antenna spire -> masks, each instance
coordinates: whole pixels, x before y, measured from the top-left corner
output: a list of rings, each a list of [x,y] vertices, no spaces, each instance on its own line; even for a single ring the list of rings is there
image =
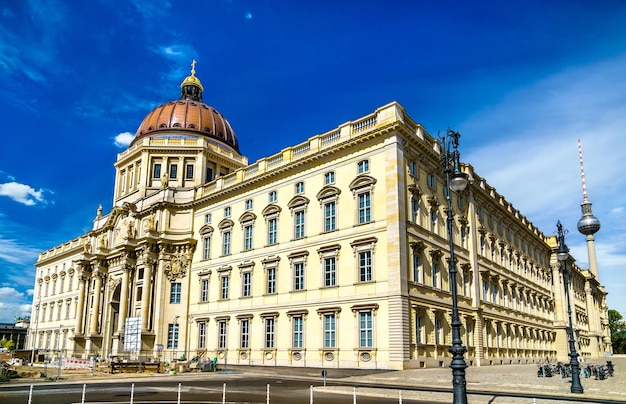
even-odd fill
[[[580,162],[581,174],[582,183],[583,191],[583,197],[584,201],[588,201],[588,196],[586,188],[586,183],[584,170],[583,161],[582,148],[580,139],[578,139],[578,145]]]

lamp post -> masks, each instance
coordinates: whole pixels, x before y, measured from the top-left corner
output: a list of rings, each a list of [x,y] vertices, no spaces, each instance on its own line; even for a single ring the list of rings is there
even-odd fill
[[[575,343],[572,320],[572,315],[569,291],[569,270],[566,262],[569,257],[568,249],[564,242],[565,234],[561,222],[557,221],[557,227],[558,243],[557,258],[560,263],[564,278],[564,286],[567,303],[567,309],[569,321],[569,351],[570,363],[572,374],[571,393],[583,393],[583,387],[580,380],[580,366],[578,360],[578,353],[576,352]]]
[[[467,175],[460,170],[460,155],[458,151],[458,141],[460,137],[460,133],[448,129],[445,136],[440,138],[442,149],[442,157],[441,161],[446,175],[446,183],[445,194],[447,202],[447,228],[450,254],[449,265],[450,284],[452,299],[452,314],[451,318],[452,346],[448,349],[452,356],[451,367],[453,378],[453,404],[467,404],[465,371],[467,365],[464,359],[464,354],[467,350],[462,344],[460,327],[461,328],[458,306],[456,276],[457,272],[454,251],[453,228],[453,216],[450,190],[457,192],[463,191],[468,185]],[[449,149],[451,145],[453,150]]]
[[[180,317],[179,315],[175,315],[173,320],[172,341],[172,353],[171,362],[173,363],[176,356],[176,351],[178,343],[178,321]]]

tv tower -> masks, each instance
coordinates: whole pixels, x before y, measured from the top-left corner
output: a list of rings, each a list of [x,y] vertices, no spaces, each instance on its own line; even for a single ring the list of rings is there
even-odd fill
[[[597,280],[599,279],[595,247],[594,240],[595,242],[594,234],[600,229],[601,225],[599,219],[594,216],[592,212],[592,204],[588,199],[584,170],[581,143],[580,139],[578,139],[578,145],[579,151],[581,172],[583,191],[583,202],[581,203],[582,217],[578,222],[577,228],[579,232],[586,236],[590,272],[594,275]]]

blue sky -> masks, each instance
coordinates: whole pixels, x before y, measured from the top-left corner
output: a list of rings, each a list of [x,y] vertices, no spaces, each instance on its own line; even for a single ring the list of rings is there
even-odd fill
[[[197,59],[196,71],[205,88],[204,101],[227,117],[238,136],[242,152],[251,162],[362,116],[395,99],[418,121],[433,135],[450,127],[461,132],[460,156],[548,236],[554,233],[559,219],[569,231],[565,240],[582,267],[588,267],[585,240],[576,230],[582,194],[577,138],[582,142],[589,198],[603,227],[595,236],[600,276],[609,293],[608,305],[626,317],[626,176],[622,173],[626,158],[626,2],[620,1],[306,1],[238,0],[140,1],[66,1],[27,0],[0,3],[0,116],[2,120],[0,155],[0,322],[30,312],[37,253],[89,231],[99,203],[106,212],[111,208],[116,154],[123,150],[146,114],[159,103],[178,98],[180,81],[189,73],[191,59]]]

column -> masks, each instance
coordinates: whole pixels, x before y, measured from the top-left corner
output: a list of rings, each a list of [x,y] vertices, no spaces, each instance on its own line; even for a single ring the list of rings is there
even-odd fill
[[[90,324],[89,331],[90,334],[98,334],[98,321],[100,317],[101,296],[102,282],[102,268],[99,264],[96,270],[95,270],[93,275],[95,278],[95,284],[93,293],[94,299],[93,307]]]
[[[153,260],[145,260],[144,275],[142,294],[141,301],[141,326],[142,332],[147,332],[149,329],[149,319],[150,307],[152,292]]]
[[[121,288],[119,309],[118,326],[118,331],[121,335],[124,333],[125,321],[128,313],[129,279],[129,273],[133,267],[125,265],[122,269],[122,281]]]
[[[76,318],[75,333],[79,335],[84,333],[84,325],[85,303],[85,299],[86,281],[89,279],[86,273],[84,266],[81,266],[78,271],[79,289],[76,312]]]

